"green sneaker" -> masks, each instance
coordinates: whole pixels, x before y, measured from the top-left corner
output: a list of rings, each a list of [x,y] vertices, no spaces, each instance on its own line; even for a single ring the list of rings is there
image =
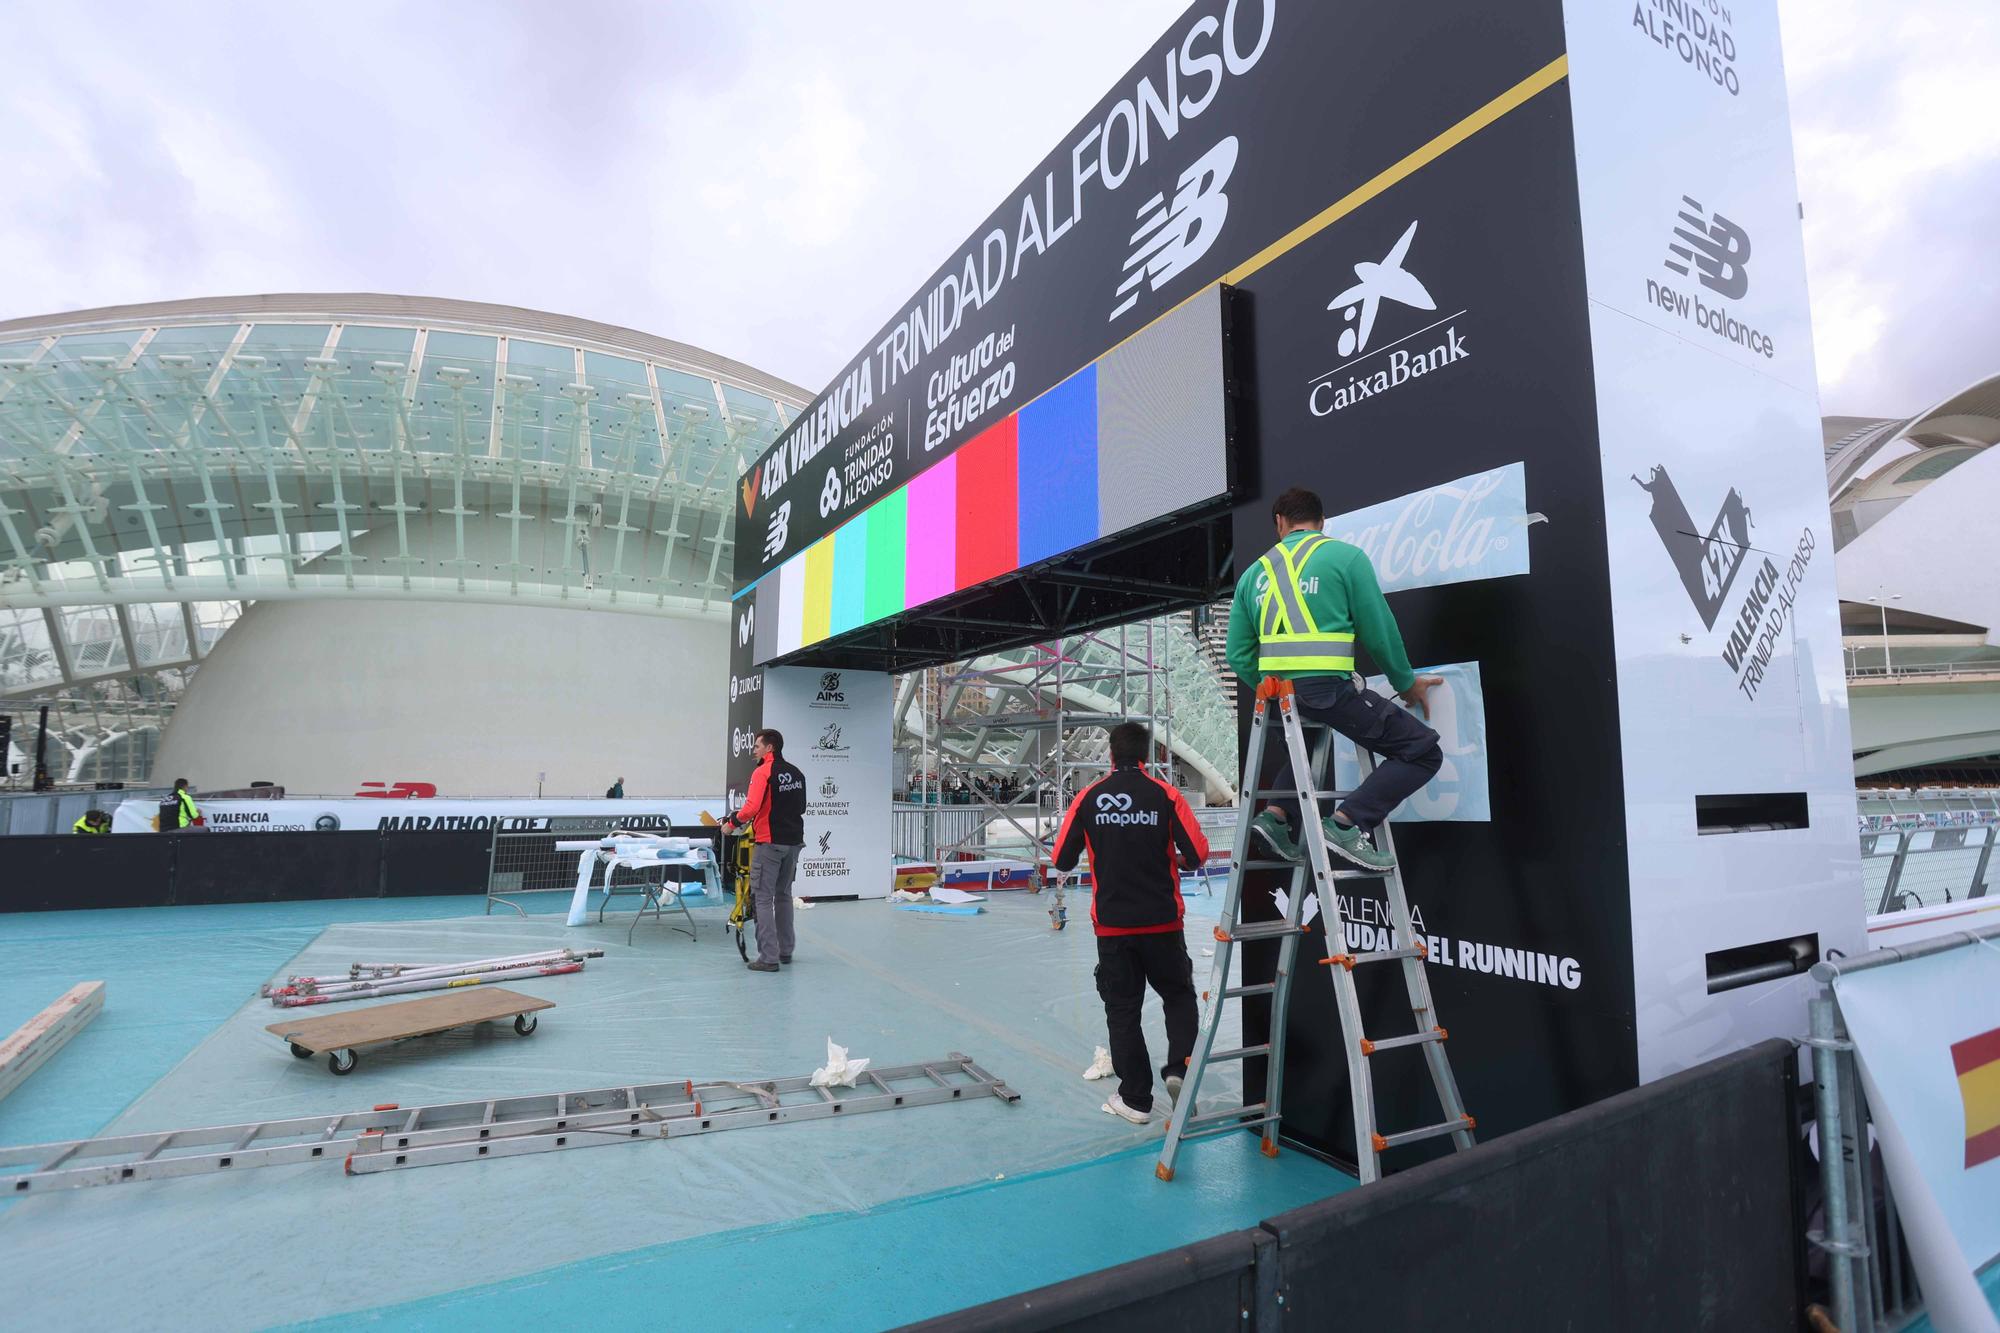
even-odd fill
[[[1279,859],[1296,862],[1303,859],[1300,848],[1290,834],[1287,822],[1281,818],[1276,810],[1268,809],[1257,814],[1252,822],[1253,845],[1260,840],[1263,847]]]
[[[1329,815],[1321,822],[1329,852],[1367,870],[1385,873],[1395,867],[1396,861],[1392,854],[1377,849],[1368,835],[1357,827],[1343,824]]]

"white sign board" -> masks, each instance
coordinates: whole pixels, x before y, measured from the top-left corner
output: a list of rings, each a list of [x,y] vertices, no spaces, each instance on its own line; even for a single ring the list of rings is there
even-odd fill
[[[785,758],[803,771],[808,791],[804,845],[793,893],[802,898],[886,898],[892,886],[891,817],[891,678],[883,673],[812,668],[776,668],[765,671],[763,726],[779,731],[785,738]]]
[[[699,825],[703,811],[720,818],[726,808],[721,796],[655,800],[415,799],[338,798],[230,799],[205,800],[196,795],[206,831],[221,833],[378,830],[410,831],[500,829],[507,831],[532,831],[551,828],[550,820],[573,819],[612,821],[635,831],[663,831],[669,827]],[[124,800],[114,811],[113,833],[156,832],[157,799]]]

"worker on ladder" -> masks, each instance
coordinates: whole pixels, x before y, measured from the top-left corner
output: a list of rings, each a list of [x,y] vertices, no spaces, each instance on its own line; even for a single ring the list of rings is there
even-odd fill
[[[1057,836],[1053,864],[1066,875],[1088,850],[1093,884],[1091,916],[1098,947],[1096,986],[1105,1005],[1109,1045],[1119,1086],[1101,1109],[1138,1125],[1151,1120],[1153,1072],[1140,1020],[1148,984],[1163,1001],[1168,1041],[1167,1061],[1160,1071],[1170,1099],[1176,1102],[1197,1034],[1198,1016],[1192,968],[1184,937],[1180,872],[1198,870],[1208,858],[1207,842],[1182,793],[1144,769],[1153,744],[1147,727],[1126,721],[1109,729],[1111,773],[1077,793]]]
[[[1354,648],[1358,639],[1401,698],[1428,719],[1427,694],[1443,678],[1412,673],[1397,625],[1366,552],[1323,535],[1324,505],[1315,493],[1295,486],[1278,496],[1272,507],[1279,543],[1243,573],[1234,593],[1225,652],[1234,673],[1253,686],[1269,675],[1293,680],[1300,716],[1326,725],[1381,758],[1373,773],[1322,822],[1329,850],[1366,870],[1385,871],[1394,866],[1394,856],[1375,847],[1368,834],[1401,802],[1426,784],[1442,765],[1438,734],[1411,714],[1364,688],[1355,672]],[[1280,858],[1299,861],[1295,805],[1263,809],[1253,819],[1252,832]],[[1285,761],[1279,748],[1269,774],[1244,776],[1266,788]]]

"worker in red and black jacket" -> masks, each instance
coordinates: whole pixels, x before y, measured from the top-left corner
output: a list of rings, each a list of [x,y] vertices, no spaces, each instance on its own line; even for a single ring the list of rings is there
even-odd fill
[[[1151,1118],[1153,1076],[1140,1019],[1148,983],[1164,1004],[1168,1044],[1167,1063],[1160,1071],[1171,1102],[1179,1099],[1183,1074],[1197,1035],[1197,1011],[1191,961],[1184,940],[1180,873],[1199,869],[1209,855],[1206,841],[1182,793],[1145,771],[1152,741],[1147,727],[1128,721],[1110,729],[1111,774],[1081,791],[1070,807],[1057,838],[1055,867],[1068,873],[1087,850],[1094,887],[1090,914],[1098,943],[1097,988],[1105,1004],[1110,1051],[1119,1086],[1102,1109],[1138,1125]]]
[[[745,804],[721,823],[726,834],[748,826],[754,841],[750,880],[756,919],[757,960],[747,962],[748,970],[775,974],[792,961],[795,939],[792,887],[803,848],[807,792],[803,772],[783,758],[784,737],[778,730],[766,728],[756,732],[751,749],[758,763],[751,778]]]

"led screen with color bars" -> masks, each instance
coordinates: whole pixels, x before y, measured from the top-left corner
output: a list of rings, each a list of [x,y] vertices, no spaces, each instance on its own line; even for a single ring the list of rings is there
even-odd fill
[[[772,570],[740,596],[755,597],[753,660],[766,664],[886,619],[928,606],[1021,569],[1150,523],[1226,493],[1228,485],[1222,289],[1211,287],[967,442],[843,525]]]

